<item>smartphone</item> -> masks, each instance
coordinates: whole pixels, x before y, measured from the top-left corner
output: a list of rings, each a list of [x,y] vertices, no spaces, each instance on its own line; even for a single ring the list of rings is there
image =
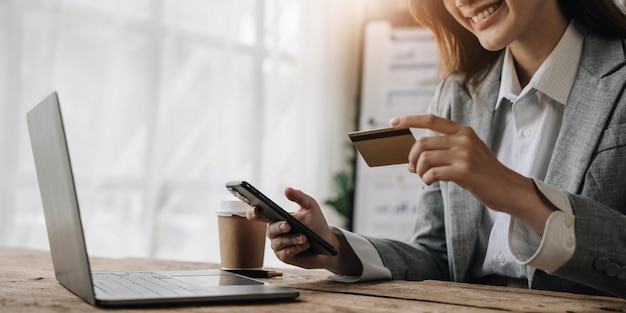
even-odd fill
[[[226,183],[226,188],[235,196],[249,205],[257,207],[257,212],[272,222],[285,221],[291,226],[291,233],[301,233],[305,235],[311,244],[309,251],[316,254],[321,254],[334,256],[338,253],[334,247],[305,225],[291,215],[246,181],[234,181]]]
[[[371,167],[398,164],[408,163],[408,158],[411,148],[416,142],[415,138],[409,129],[382,128],[378,129],[363,131],[352,132],[348,134],[351,140],[367,164]]]

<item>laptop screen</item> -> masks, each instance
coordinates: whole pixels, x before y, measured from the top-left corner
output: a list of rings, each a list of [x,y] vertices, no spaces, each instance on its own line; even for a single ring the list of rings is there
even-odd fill
[[[85,244],[72,171],[58,98],[56,92],[51,94],[27,113],[27,122],[43,206],[51,254],[57,280],[74,293],[92,304],[95,302],[90,268]]]

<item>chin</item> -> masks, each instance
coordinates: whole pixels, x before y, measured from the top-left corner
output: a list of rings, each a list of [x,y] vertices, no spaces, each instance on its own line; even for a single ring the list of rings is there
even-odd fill
[[[504,49],[507,45],[500,42],[497,42],[493,40],[480,40],[479,38],[479,41],[482,47],[487,50],[490,51],[498,51]]]

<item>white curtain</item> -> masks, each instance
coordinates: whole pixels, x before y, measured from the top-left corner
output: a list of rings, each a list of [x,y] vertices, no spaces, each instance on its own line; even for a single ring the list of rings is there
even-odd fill
[[[59,91],[89,251],[92,255],[116,257],[136,256],[219,262],[215,210],[222,199],[235,199],[223,188],[226,180],[249,180],[289,211],[296,208],[281,195],[285,186],[297,187],[316,197],[320,203],[335,194],[331,184],[333,174],[345,168],[347,132],[353,130],[357,97],[359,52],[364,6],[360,0],[152,0],[55,0],[0,0],[0,245],[47,249],[47,238],[24,114],[53,90]],[[341,223],[331,208],[323,208],[332,223]],[[266,253],[266,264],[278,265],[272,253]]]

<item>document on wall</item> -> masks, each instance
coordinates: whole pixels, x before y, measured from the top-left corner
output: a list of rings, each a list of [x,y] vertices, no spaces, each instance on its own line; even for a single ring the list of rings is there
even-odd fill
[[[364,130],[388,127],[390,119],[395,116],[426,113],[436,88],[438,67],[437,48],[431,32],[424,28],[415,27],[407,28],[393,28],[386,20],[367,23],[365,33],[361,105],[361,114],[359,118],[359,130]],[[367,166],[361,156],[357,154],[357,170],[355,196],[354,229],[359,234],[402,240],[409,240],[418,206],[418,193],[423,184],[417,175],[409,172],[406,164],[372,168]],[[425,135],[423,130],[412,129],[413,136],[418,137]]]

